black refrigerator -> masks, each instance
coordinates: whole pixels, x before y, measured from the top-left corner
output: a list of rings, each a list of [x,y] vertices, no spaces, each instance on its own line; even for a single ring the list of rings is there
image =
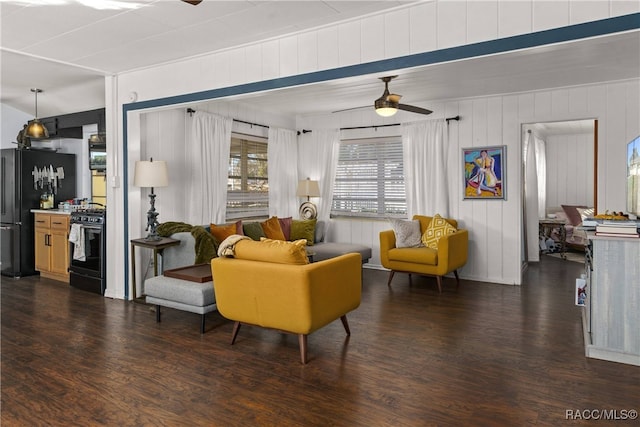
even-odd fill
[[[59,202],[76,197],[76,159],[74,154],[63,154],[48,150],[28,149],[2,149],[0,168],[0,241],[1,275],[16,277],[26,276],[35,274],[34,243],[34,216],[30,209],[40,209],[40,200],[43,193],[50,191],[54,193],[54,209]]]

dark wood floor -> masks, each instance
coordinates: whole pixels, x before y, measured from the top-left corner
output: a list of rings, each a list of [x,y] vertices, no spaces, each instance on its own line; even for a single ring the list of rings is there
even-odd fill
[[[149,306],[101,297],[41,278],[3,279],[1,287],[1,426],[81,426],[102,425],[135,426],[377,426],[480,425],[485,426],[564,425],[566,410],[617,409],[640,409],[640,367],[584,358],[580,311],[573,304],[574,283],[582,268],[580,264],[546,257],[539,265],[528,268],[526,283],[520,287],[464,281],[456,293],[453,279],[445,279],[443,293],[439,295],[433,278],[415,278],[411,288],[406,275],[396,275],[391,291],[386,287],[387,272],[365,270],[362,306],[348,316],[353,336],[347,338],[339,320],[309,336],[309,364],[300,365],[297,337],[244,326],[234,346],[229,345],[232,324],[216,313],[208,315],[206,334],[199,334],[199,316],[165,308],[162,323],[158,324]],[[585,425],[603,425],[590,420]]]

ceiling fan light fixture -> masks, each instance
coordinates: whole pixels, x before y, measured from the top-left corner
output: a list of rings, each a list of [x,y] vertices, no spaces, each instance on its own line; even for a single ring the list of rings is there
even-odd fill
[[[49,137],[48,129],[42,124],[38,118],[37,101],[37,94],[43,92],[43,90],[36,88],[30,89],[35,95],[35,118],[29,122],[25,133],[27,137],[34,139],[45,139]]]
[[[382,99],[375,100],[375,110],[377,114],[383,117],[389,117],[394,115],[398,112],[398,107],[397,103]]]

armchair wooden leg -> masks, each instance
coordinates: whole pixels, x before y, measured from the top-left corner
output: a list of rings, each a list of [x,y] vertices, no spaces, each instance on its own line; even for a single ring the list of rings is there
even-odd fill
[[[390,287],[392,279],[393,279],[395,272],[396,271],[391,270],[390,273],[388,281],[387,286]]]
[[[299,343],[301,360],[302,364],[306,364],[307,358],[307,335],[303,334],[298,335],[299,339]]]
[[[409,278],[409,286],[412,287],[412,274],[410,273],[408,274]]]
[[[341,320],[347,335],[350,335],[350,330],[348,322],[346,315],[344,315],[340,317],[340,321]]]
[[[239,322],[235,322],[234,327],[232,333],[231,345],[233,345],[234,344],[239,331],[241,326],[241,323]]]
[[[437,282],[439,293],[442,293],[442,276],[436,276],[437,280]]]
[[[201,333],[204,334],[205,332],[205,314],[204,312],[201,316]]]
[[[156,305],[156,322],[161,322],[161,316],[160,305]]]
[[[454,274],[456,279],[456,291],[459,287],[459,277],[457,271],[458,270],[454,270]]]

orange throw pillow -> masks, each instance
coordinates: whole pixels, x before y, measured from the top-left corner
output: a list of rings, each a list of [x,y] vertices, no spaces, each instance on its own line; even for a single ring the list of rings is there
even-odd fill
[[[281,240],[285,240],[285,237],[282,228],[278,219],[275,215],[266,221],[261,223],[261,226],[265,234],[268,239]]]
[[[234,223],[223,225],[210,224],[210,231],[219,244],[221,243],[228,237],[235,234],[244,234],[241,232],[242,228],[241,221],[236,221],[238,222]]]

